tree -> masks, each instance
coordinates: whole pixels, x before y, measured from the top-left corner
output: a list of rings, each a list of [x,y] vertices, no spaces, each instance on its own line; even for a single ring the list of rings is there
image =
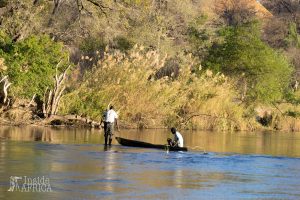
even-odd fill
[[[44,33],[48,34],[52,37],[61,41],[73,41],[77,38],[85,37],[99,27],[91,28],[104,20],[107,25],[108,17],[112,14],[107,12],[111,10],[110,5],[111,5],[110,1],[90,0],[52,0],[48,1],[38,0],[25,0],[21,1],[17,0],[6,1],[0,2],[0,8],[5,5],[5,8],[0,10],[0,27],[13,38],[14,41],[19,41],[27,37],[32,34],[40,33]]]
[[[220,0],[216,2],[215,7],[215,11],[226,23],[226,24],[231,26],[235,26],[251,21],[255,18],[256,14],[256,11],[254,6],[249,1],[245,0]]]
[[[272,20],[270,20],[267,22],[263,28],[264,29],[263,40],[267,42],[271,47],[279,49],[280,48],[286,48],[287,44],[285,40],[286,39],[289,33],[289,23],[287,23],[283,20],[277,17],[273,17]]]
[[[34,94],[42,98],[47,87],[53,88],[53,78],[56,73],[56,67],[59,62],[62,62],[58,71],[63,71],[68,63],[68,53],[65,51],[62,43],[52,41],[49,37],[44,35],[38,36],[32,36],[20,42],[14,42],[8,37],[4,33],[0,34],[0,57],[4,57],[7,68],[4,74],[7,75],[12,83],[11,90],[12,94],[17,98],[31,98]]]
[[[224,43],[217,45],[215,45],[211,48],[208,56],[204,62],[205,67],[212,69],[216,72],[222,72],[226,74],[237,78],[238,82],[237,88],[242,92],[242,100],[266,102],[274,102],[282,99],[284,93],[288,87],[292,71],[292,68],[286,58],[281,54],[277,52],[264,43],[260,38],[260,30],[257,23],[249,23],[235,27],[227,27],[224,32]]]
[[[283,19],[283,20],[293,22],[299,25],[300,21],[300,1],[298,0],[271,0],[273,1],[267,0],[261,0],[262,4],[273,13],[273,15],[277,16]]]
[[[272,0],[274,1],[263,0],[262,3],[265,6],[271,11],[274,16],[266,25],[264,28],[265,35],[263,39],[269,43],[272,47],[279,48],[285,48],[290,47],[291,38],[292,40],[300,31],[300,0]],[[289,39],[288,44],[286,39]]]
[[[264,28],[264,40],[270,45],[275,48],[279,48],[283,50],[287,56],[296,68],[294,76],[295,81],[299,80],[300,63],[299,59],[300,45],[300,35],[299,37],[300,29],[300,0],[271,0],[273,1],[266,0],[262,0],[261,3],[267,8],[271,11],[274,16],[266,25]]]
[[[55,84],[53,88],[48,90],[48,88],[46,89],[44,97],[43,108],[43,113],[45,118],[50,117],[57,114],[58,108],[60,101],[60,100],[65,89],[65,85],[64,83],[66,79],[66,74],[70,66],[70,65],[60,74],[58,74],[58,69],[59,65],[57,65],[56,69],[55,80]]]
[[[0,107],[9,105],[10,101],[8,97],[8,88],[10,87],[11,83],[10,81],[9,83],[9,79],[7,75],[3,75],[7,69],[7,67],[4,63],[4,59],[2,58],[0,58],[0,76],[1,74],[0,81]]]

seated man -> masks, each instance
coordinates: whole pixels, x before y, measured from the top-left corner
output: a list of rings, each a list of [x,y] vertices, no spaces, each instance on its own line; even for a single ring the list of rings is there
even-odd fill
[[[172,146],[173,147],[183,147],[183,138],[181,134],[176,130],[177,129],[173,127],[172,126],[171,131],[174,136],[174,140],[173,140],[169,138],[167,139],[168,145]]]

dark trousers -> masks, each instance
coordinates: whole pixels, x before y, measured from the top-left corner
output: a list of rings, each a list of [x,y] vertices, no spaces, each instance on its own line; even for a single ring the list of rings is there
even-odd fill
[[[105,145],[109,144],[110,145],[111,145],[113,134],[113,130],[114,126],[113,123],[108,122],[104,122],[104,129]]]

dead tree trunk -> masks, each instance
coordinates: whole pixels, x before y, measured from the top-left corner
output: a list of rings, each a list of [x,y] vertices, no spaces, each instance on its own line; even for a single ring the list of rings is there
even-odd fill
[[[0,86],[1,90],[0,93],[0,103],[1,107],[4,106],[8,105],[9,104],[8,93],[8,89],[12,83],[9,82],[8,77],[7,75],[3,77],[0,81]]]
[[[52,115],[56,115],[57,113],[58,106],[63,92],[65,90],[65,86],[64,83],[66,78],[66,74],[70,66],[67,67],[64,71],[64,72],[59,75],[58,74],[58,65],[56,68],[55,83],[55,85],[53,89],[51,89],[47,88],[44,95],[43,110],[43,111],[45,118],[48,118],[52,116]]]

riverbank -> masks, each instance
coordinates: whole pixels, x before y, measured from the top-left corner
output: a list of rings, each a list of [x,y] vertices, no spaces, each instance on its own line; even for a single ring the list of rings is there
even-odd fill
[[[140,112],[134,115],[121,112],[119,123],[119,127],[123,129],[165,129],[171,126],[175,126],[183,130],[194,130],[217,131],[262,131],[266,130],[273,131],[296,132],[300,132],[300,120],[297,116],[297,109],[286,104],[280,104],[277,108],[264,106],[257,107],[253,110],[251,115],[246,116],[247,110],[240,106],[241,110],[225,109],[226,113],[218,112],[216,107],[215,109],[206,107],[207,110],[201,109],[204,113],[197,113],[189,108],[184,108],[190,112],[188,113],[183,113],[180,118],[169,117],[162,113],[154,117]],[[45,118],[38,110],[38,106],[34,103],[25,100],[16,102],[11,107],[4,109],[0,112],[0,125],[4,126],[41,126],[91,128],[100,129],[101,127],[100,123],[101,121],[100,117],[92,117],[88,115],[60,114]],[[294,110],[295,116],[293,116],[291,110]]]
[[[273,131],[296,132],[300,132],[300,119],[295,117],[280,115],[277,113],[270,113],[267,115],[258,115],[254,118],[246,118],[242,121],[237,121],[229,118],[219,117],[208,115],[198,115],[189,121],[189,127],[184,124],[179,124],[177,127],[188,130],[219,131]],[[19,108],[14,108],[4,111],[0,114],[0,126],[39,126],[66,127],[89,128],[101,129],[100,120],[91,119],[90,117],[85,117],[77,115],[54,115],[48,118],[42,118],[34,113],[33,107],[17,107]],[[169,128],[158,120],[147,120],[147,124],[145,124],[146,120],[133,123],[128,122],[125,120],[119,120],[119,127],[123,129],[164,129]]]

